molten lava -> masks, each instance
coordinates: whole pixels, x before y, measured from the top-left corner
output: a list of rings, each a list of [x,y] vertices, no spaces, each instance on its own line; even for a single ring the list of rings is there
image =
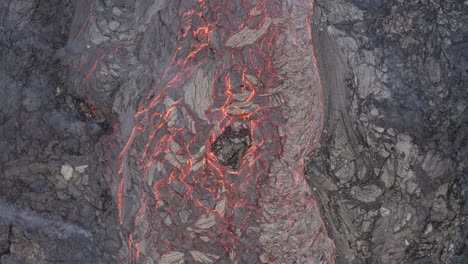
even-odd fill
[[[312,4],[304,0],[306,15],[300,13],[302,9],[280,0],[238,1],[198,0],[190,4],[181,4],[178,46],[169,65],[136,112],[132,131],[120,154],[120,167],[117,175],[119,184],[117,197],[119,212],[119,223],[129,231],[126,258],[129,263],[173,263],[192,262],[213,263],[217,262],[242,263],[309,263],[315,259],[333,264],[334,249],[302,173],[304,158],[319,140],[323,124],[323,103],[321,88],[316,69],[302,69],[281,59],[282,53],[295,54],[299,59],[310,61],[316,68],[310,36],[305,36],[310,42],[303,42],[304,35],[311,34],[309,19],[312,15]],[[283,85],[296,74],[314,85],[286,91]],[[133,193],[139,194],[139,204],[128,204],[126,197]],[[310,102],[289,110],[288,100]],[[103,55],[95,62],[82,82],[87,82]],[[282,64],[290,70],[287,74],[280,69]],[[295,111],[301,116],[296,119],[292,117]],[[307,19],[295,19],[297,14]],[[306,31],[295,30],[301,27]]]

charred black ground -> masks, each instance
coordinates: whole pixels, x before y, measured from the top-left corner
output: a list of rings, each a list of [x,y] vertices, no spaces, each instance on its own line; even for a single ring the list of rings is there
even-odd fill
[[[222,165],[230,167],[234,169],[238,169],[246,152],[251,146],[251,137],[249,128],[244,124],[238,124],[233,127],[228,126],[221,135],[217,138],[212,147],[212,151],[220,161]]]

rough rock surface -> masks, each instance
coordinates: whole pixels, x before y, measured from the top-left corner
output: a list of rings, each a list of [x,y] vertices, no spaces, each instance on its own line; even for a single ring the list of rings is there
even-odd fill
[[[242,162],[242,159],[247,151],[251,146],[251,138],[250,131],[245,124],[239,124],[233,127],[228,126],[222,134],[217,138],[212,147],[212,151],[220,161],[223,166],[229,166],[234,169],[238,169]]]
[[[312,3],[308,1],[221,1],[110,0],[57,1],[21,0],[2,2],[2,56],[5,60],[0,72],[1,86],[1,194],[2,218],[1,263],[121,263],[176,263],[180,262],[225,263],[293,262],[313,261],[317,263],[333,262],[334,246],[328,236],[309,188],[304,181],[303,160],[320,137],[323,119],[320,84],[311,47],[311,29]],[[249,132],[229,138],[235,145],[240,138],[242,145],[223,167],[216,148],[236,122],[246,123]]]
[[[73,63],[63,60],[75,13],[82,13],[74,1],[48,1],[20,0],[15,1],[0,1],[1,19],[0,41],[2,62],[0,66],[0,210],[0,263],[112,263],[122,242],[116,229],[116,204],[109,200],[109,191],[102,175],[102,163],[93,147],[100,136],[108,132],[107,119],[101,109],[97,109],[92,99],[79,94],[67,84],[68,70],[75,71]]]
[[[323,83],[328,101],[326,132],[320,150],[311,157],[306,171],[310,184],[314,187],[329,229],[337,247],[337,263],[464,263],[468,261],[467,219],[468,207],[466,203],[468,154],[467,99],[468,67],[468,5],[466,1],[375,1],[331,0],[317,2],[314,27],[316,31],[314,41]]]
[[[468,4],[461,0],[384,1],[376,0],[316,0],[314,13],[309,0],[240,1],[98,0],[0,0],[0,58],[0,233],[0,263],[194,263],[333,263],[335,256],[338,263],[467,263],[468,131],[468,68]],[[221,167],[211,146],[224,130],[240,120],[248,125],[251,142],[240,160]],[[325,93],[321,93],[312,45],[313,42]],[[312,148],[305,173],[314,193],[305,183],[303,165]]]
[[[321,89],[311,45],[311,30],[312,6],[310,1],[270,1],[231,1],[222,6],[220,1],[168,2],[153,20],[164,22],[166,31],[173,26],[177,28],[164,33],[155,22],[142,27],[141,38],[148,53],[144,57],[134,57],[137,65],[117,93],[113,108],[119,115],[122,151],[109,160],[117,161],[117,172],[106,176],[111,182],[114,196],[118,202],[120,225],[128,242],[121,252],[122,257],[138,262],[177,263],[183,261],[199,261],[205,263],[299,263],[304,262],[333,263],[335,250],[324,226],[309,187],[305,182],[303,169],[304,159],[319,139],[323,123]],[[163,38],[177,40],[166,47],[162,47],[152,40]],[[98,72],[88,80],[101,83],[107,77]],[[150,86],[142,87],[149,75],[156,81]],[[161,52],[149,52],[163,48]]]

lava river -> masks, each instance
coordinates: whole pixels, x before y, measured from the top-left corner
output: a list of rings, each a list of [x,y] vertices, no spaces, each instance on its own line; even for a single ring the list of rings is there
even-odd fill
[[[140,263],[334,263],[335,248],[322,222],[318,208],[303,174],[304,160],[320,139],[323,126],[323,97],[312,45],[311,22],[314,4],[309,0],[274,0],[240,1],[199,0],[179,2],[177,11],[180,18],[177,35],[177,46],[169,64],[141,101],[133,119],[133,127],[120,153],[118,173],[114,174],[119,214],[119,223],[128,233],[127,242],[121,256],[123,262]],[[242,140],[233,136],[224,136],[236,144],[243,144],[227,162],[222,162],[213,144],[228,130],[233,131],[240,127],[244,130]],[[128,198],[137,195],[136,201]]]

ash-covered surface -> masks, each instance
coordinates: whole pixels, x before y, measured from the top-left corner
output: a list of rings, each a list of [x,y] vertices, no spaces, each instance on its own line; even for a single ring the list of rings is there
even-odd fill
[[[468,3],[464,1],[374,1],[331,0],[317,2],[315,21],[315,44],[322,80],[328,97],[327,126],[320,150],[312,156],[306,171],[311,185],[317,189],[316,195],[337,248],[337,263],[468,263],[467,197],[468,135],[467,119],[468,77]]]
[[[222,165],[230,167],[234,169],[238,169],[242,162],[242,159],[247,151],[251,146],[251,138],[250,131],[246,124],[236,124],[233,126],[228,126],[221,135],[217,138],[212,147],[212,151],[220,161]]]

